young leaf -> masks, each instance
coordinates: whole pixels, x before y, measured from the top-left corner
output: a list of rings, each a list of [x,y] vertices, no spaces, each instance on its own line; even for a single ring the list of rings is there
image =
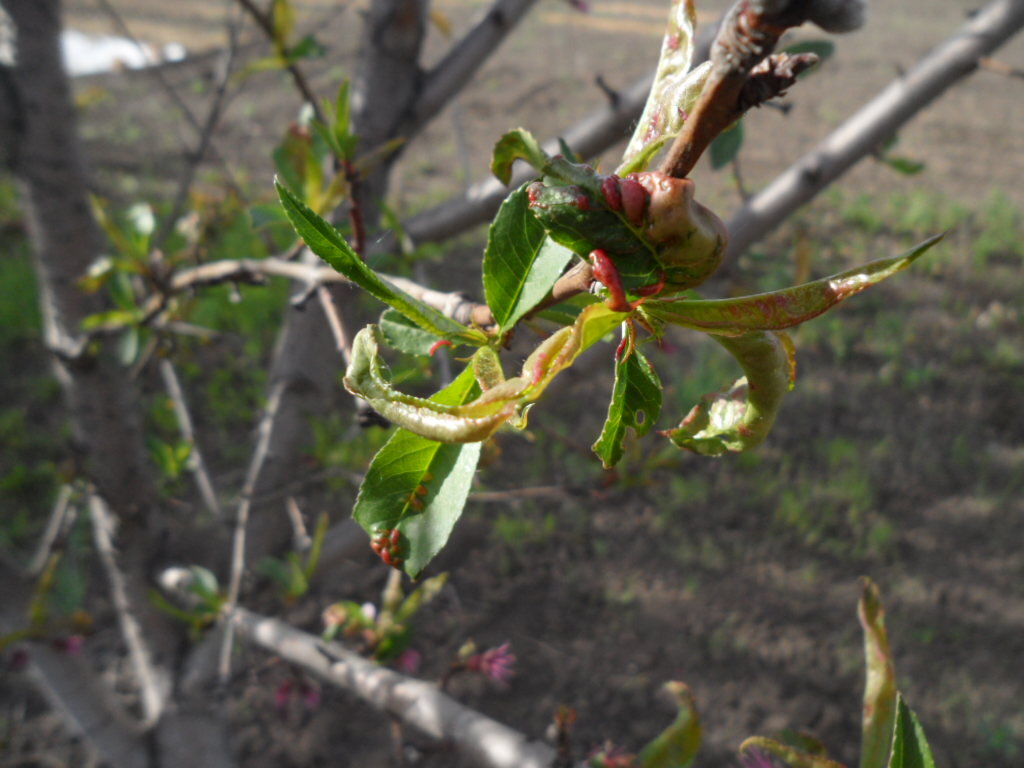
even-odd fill
[[[515,160],[520,159],[524,160],[540,172],[548,162],[548,157],[532,134],[524,129],[520,128],[509,132],[500,137],[493,150],[491,166],[492,173],[504,184],[508,185],[511,181],[512,167]]]
[[[885,626],[884,613],[877,586],[869,579],[865,578],[861,597],[858,604],[858,615],[864,634],[864,647],[866,667],[866,679],[863,703],[862,738],[860,768],[887,768],[896,714],[897,696],[894,667]]]
[[[310,249],[337,271],[351,280],[376,298],[399,311],[422,329],[453,341],[480,347],[487,342],[487,336],[480,331],[468,328],[454,321],[435,309],[419,301],[381,278],[363,263],[339,232],[298,199],[292,192],[275,179],[275,184],[281,201],[292,224]]]
[[[399,428],[377,454],[368,470],[360,490],[353,513],[354,518],[372,538],[385,529],[400,530],[404,571],[414,579],[445,544],[463,509],[481,451],[481,444],[442,444]],[[432,399],[435,404],[451,407],[470,401],[480,392],[470,367]]]
[[[599,438],[591,448],[601,459],[606,470],[618,463],[623,454],[623,443],[627,428],[632,427],[638,438],[648,433],[659,416],[662,402],[662,388],[657,373],[639,350],[635,348],[631,354],[626,354],[616,362],[615,381],[607,418]]]
[[[428,356],[431,350],[440,339],[438,336],[423,330],[410,320],[395,310],[389,308],[383,312],[378,322],[385,344],[405,354],[420,356]]]
[[[642,305],[643,312],[661,321],[697,330],[719,334],[740,334],[748,331],[785,329],[800,324],[821,314],[848,298],[890,277],[908,266],[945,236],[939,235],[930,238],[899,257],[879,260],[826,278],[783,290],[734,299],[706,300],[651,300]]]
[[[663,432],[677,446],[703,455],[718,456],[728,451],[741,452],[754,447],[765,439],[773,424],[784,395],[794,385],[795,363],[791,344],[784,334],[757,331],[737,336],[712,336],[737,359],[746,374],[727,391],[709,395],[693,408],[676,429]]]
[[[921,725],[913,711],[908,707],[901,695],[897,695],[897,712],[893,737],[892,751],[887,768],[935,768],[935,762]]]
[[[673,3],[653,85],[642,115],[623,156],[623,162],[618,171],[620,175],[644,169],[653,156],[652,147],[659,147],[678,133],[701,92],[710,69],[710,62],[691,70],[696,26],[696,11],[692,0]]]
[[[679,712],[675,721],[643,749],[639,756],[639,763],[642,768],[685,768],[692,763],[700,747],[702,731],[693,696],[688,687],[680,682],[668,682],[664,688],[673,696],[679,708]]]
[[[549,239],[542,225],[530,210],[525,185],[511,194],[503,203],[490,229],[483,261],[483,279],[485,298],[502,333],[508,331],[548,293],[573,255],[572,251]]]
[[[739,750],[741,754],[755,748],[781,759],[789,768],[846,768],[841,764],[833,761],[822,755],[808,753],[791,746],[769,738],[755,736],[747,739],[741,744]]]
[[[538,399],[556,375],[573,364],[580,353],[595,343],[623,321],[628,314],[610,310],[605,304],[593,304],[582,311],[573,325],[561,329],[542,342],[526,360],[519,376],[503,380],[493,351],[485,347],[478,350],[471,367],[487,388],[476,400],[456,405],[415,397],[395,390],[385,375],[378,347],[380,329],[372,325],[361,330],[355,337],[350,364],[343,381],[349,391],[369,402],[377,412],[395,424],[424,437],[446,443],[481,442],[522,411],[522,407]]]
[[[714,170],[719,170],[733,161],[742,146],[744,139],[744,123],[741,118],[729,128],[715,138],[709,148],[711,165]]]

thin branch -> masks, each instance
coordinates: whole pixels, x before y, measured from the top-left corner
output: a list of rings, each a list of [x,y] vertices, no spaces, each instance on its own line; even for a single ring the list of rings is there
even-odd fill
[[[685,178],[715,137],[732,124],[748,109],[780,93],[794,82],[797,74],[817,61],[817,56],[809,55],[768,57],[780,37],[790,27],[798,26],[809,19],[808,10],[811,4],[781,1],[770,3],[737,2],[721,24],[718,35],[711,49],[711,70],[706,85],[661,165],[661,171],[677,178]]]
[[[204,127],[174,86],[166,77],[162,67],[154,66],[143,69],[149,76],[153,77],[183,115],[198,137],[202,138],[204,134]],[[121,35],[134,43],[140,50],[145,51],[144,47],[128,26],[121,15],[109,0],[98,0],[101,7],[114,23]],[[241,196],[241,191],[229,169],[225,160],[213,144],[208,147],[210,153],[225,172],[229,186]]]
[[[309,84],[302,70],[292,61],[284,67],[291,77],[296,88],[312,109],[317,119],[323,123],[327,122],[318,101]],[[250,0],[236,0],[251,16],[272,44],[278,49],[277,53],[284,58],[287,52],[279,42],[270,16],[262,11]]]
[[[932,51],[862,108],[813,150],[801,158],[737,211],[728,223],[729,238],[727,263],[789,218],[792,213],[815,196],[861,159],[867,156],[939,95],[976,69],[980,58],[992,52],[1024,28],[1024,0],[996,0],[985,7],[946,41]]]
[[[162,359],[159,365],[160,373],[173,407],[182,437],[190,447],[188,466],[194,475],[197,487],[204,504],[209,512],[218,520],[224,518],[196,437],[191,417],[180,382],[173,365],[168,359]]]
[[[210,148],[213,135],[222,115],[238,48],[238,32],[236,24],[230,22],[227,27],[228,35],[228,46],[220,62],[220,72],[205,120],[202,126],[197,147],[188,159],[180,179],[170,212],[153,238],[151,250],[160,249],[173,230],[186,204],[197,170]]]
[[[336,644],[327,644],[276,619],[261,616],[239,607],[229,614],[228,622],[237,629],[239,636],[276,654],[325,681],[343,688],[377,709],[391,714],[404,724],[412,727],[432,738],[450,744],[473,763],[490,768],[549,768],[555,756],[554,750],[545,744],[529,740],[523,735],[457,702],[439,691],[434,684],[406,677],[386,668],[380,667]]]
[[[27,571],[30,575],[35,576],[41,574],[58,539],[66,528],[65,521],[75,518],[75,509],[68,507],[73,494],[73,487],[69,484],[62,484],[45,530],[37,548],[28,566]]]
[[[456,95],[461,91],[521,19],[537,0],[496,0],[491,6],[462,38],[452,45],[445,57],[426,75],[419,95],[413,108],[409,123],[414,126],[422,125],[431,119]]]
[[[271,391],[259,428],[256,445],[241,495],[236,517],[232,542],[232,552],[227,601],[225,607],[226,612],[233,610],[237,604],[245,567],[246,543],[246,533],[252,505],[252,499],[257,481],[267,458],[276,414],[280,405],[284,390],[283,386],[274,386]],[[220,653],[218,672],[222,684],[230,678],[231,656],[234,640],[233,626],[229,623],[225,627]]]
[[[115,522],[106,502],[94,491],[89,497],[89,507],[95,545],[107,576],[110,598],[118,618],[124,640],[137,677],[145,727],[156,723],[162,714],[169,689],[169,682],[153,663],[152,655],[144,640],[141,628],[135,614],[137,608],[131,605],[128,595],[125,578],[118,565],[116,553],[112,542]]]

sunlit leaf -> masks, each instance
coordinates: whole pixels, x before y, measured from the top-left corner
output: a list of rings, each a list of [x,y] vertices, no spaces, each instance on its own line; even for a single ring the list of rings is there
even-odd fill
[[[535,138],[525,129],[519,128],[503,135],[495,145],[492,156],[491,169],[493,174],[506,185],[510,183],[513,163],[517,159],[524,160],[539,171],[543,169],[549,159]]]
[[[439,340],[439,336],[423,330],[403,315],[395,310],[388,308],[381,316],[378,322],[384,340],[387,345],[406,354],[421,356],[428,356]]]
[[[530,212],[525,185],[506,198],[489,230],[488,241],[483,260],[483,281],[486,300],[502,333],[509,330],[547,294],[573,256],[571,251],[549,239],[542,225]]]
[[[892,743],[892,751],[887,768],[935,768],[934,759],[922,727],[916,716],[906,703],[901,695],[897,695],[897,712]]]
[[[887,768],[896,714],[897,696],[894,667],[885,626],[885,616],[877,586],[870,579],[864,578],[862,594],[858,604],[858,616],[863,630],[866,671],[866,679],[863,703],[862,737],[860,768]]]
[[[379,328],[371,325],[361,330],[355,337],[350,364],[344,379],[345,388],[366,400],[380,414],[395,424],[425,437],[443,442],[474,442],[486,439],[503,424],[520,415],[523,407],[539,398],[554,377],[574,363],[579,354],[602,338],[626,317],[625,313],[614,312],[602,304],[594,304],[583,310],[573,325],[559,330],[542,342],[526,360],[519,376],[502,380],[493,350],[481,347],[473,361],[484,359],[491,370],[480,378],[490,385],[475,401],[452,406],[398,392],[388,379],[378,350]]]
[[[693,696],[688,687],[680,682],[668,682],[664,688],[673,696],[679,708],[679,712],[675,721],[641,751],[638,764],[643,768],[685,768],[692,763],[700,747],[702,731]]]
[[[616,362],[615,381],[607,417],[600,436],[591,448],[601,459],[605,468],[609,468],[618,463],[623,454],[623,442],[628,428],[633,428],[638,438],[647,434],[654,425],[660,413],[662,398],[662,387],[656,372],[638,348],[624,356]]]
[[[446,542],[463,509],[481,452],[481,444],[445,444],[399,429],[378,453],[367,471],[354,508],[353,517],[372,538],[384,530],[399,529],[403,570],[415,578]],[[440,406],[454,407],[471,400],[480,392],[471,370],[467,368],[451,385],[434,396],[431,401]]]
[[[448,339],[477,346],[486,343],[488,337],[480,331],[463,326],[384,280],[366,266],[338,231],[298,199],[292,192],[275,179],[275,185],[284,208],[296,230],[311,250],[337,271],[378,299],[400,312],[422,329]]]
[[[829,759],[823,755],[808,753],[789,745],[768,738],[755,736],[747,739],[742,743],[739,750],[741,754],[753,750],[759,750],[777,758],[790,768],[846,768],[841,764]]]
[[[943,238],[942,234],[927,240],[899,257],[879,260],[826,278],[783,290],[733,299],[707,300],[650,300],[642,306],[643,312],[661,321],[711,333],[724,334],[736,334],[754,330],[779,330],[798,325],[819,315],[848,298],[890,277],[905,268]]]
[[[672,4],[659,62],[652,88],[641,117],[623,156],[623,162],[618,172],[624,174],[633,171],[644,170],[652,155],[647,149],[656,143],[661,144],[668,138],[677,135],[701,92],[710,69],[709,62],[691,70],[696,26],[696,11],[692,0],[681,0]]]
[[[795,375],[795,365],[791,343],[784,334],[757,331],[737,336],[712,336],[737,359],[746,375],[725,391],[705,396],[690,412],[677,428],[663,432],[676,446],[704,455],[717,456],[727,452],[742,452],[762,443],[772,426],[785,394],[792,388]]]

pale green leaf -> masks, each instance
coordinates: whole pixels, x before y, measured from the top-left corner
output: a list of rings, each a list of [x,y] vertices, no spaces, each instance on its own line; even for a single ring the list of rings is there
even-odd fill
[[[921,725],[916,716],[906,703],[901,695],[897,695],[897,712],[893,737],[892,751],[887,768],[935,768],[935,761]]]
[[[894,668],[885,625],[885,616],[877,586],[870,579],[864,578],[862,594],[858,604],[858,616],[863,630],[866,671],[866,680],[863,701],[862,736],[860,768],[887,768],[896,713],[897,693]]]

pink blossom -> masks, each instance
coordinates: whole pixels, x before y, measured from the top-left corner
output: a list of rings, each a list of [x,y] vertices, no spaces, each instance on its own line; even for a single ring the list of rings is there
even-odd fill
[[[471,656],[466,662],[466,668],[471,671],[478,672],[499,685],[505,685],[514,673],[513,667],[516,661],[516,656],[510,651],[510,643],[507,642],[499,646]]]

